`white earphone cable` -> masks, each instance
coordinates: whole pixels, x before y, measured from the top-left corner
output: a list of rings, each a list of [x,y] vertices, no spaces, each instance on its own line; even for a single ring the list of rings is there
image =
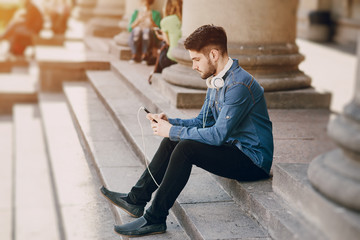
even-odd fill
[[[144,109],[145,108],[141,107],[138,110],[137,114],[137,118],[140,128],[142,137],[143,151],[144,161],[147,169],[150,175],[154,182],[157,186],[157,187],[161,187],[160,186],[155,179],[150,170],[149,167],[146,157],[146,152],[144,136],[142,124],[141,124],[139,116],[140,112],[140,111]]]

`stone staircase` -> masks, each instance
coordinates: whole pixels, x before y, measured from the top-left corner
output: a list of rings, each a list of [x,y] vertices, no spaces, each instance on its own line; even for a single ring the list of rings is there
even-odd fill
[[[152,112],[165,112],[170,116],[187,118],[196,115],[197,109],[184,110],[175,108],[152,87],[147,84],[147,77],[152,68],[139,64],[131,65],[124,61],[110,61],[108,70],[84,70],[85,78],[80,82],[73,80],[55,85],[62,91],[37,92],[38,103],[15,104],[12,115],[0,115],[0,144],[6,148],[0,148],[2,165],[0,190],[6,193],[0,202],[1,239],[123,239],[113,232],[113,224],[120,224],[135,220],[106,201],[100,194],[99,188],[102,184],[115,191],[127,192],[145,169],[144,161],[150,161],[162,138],[153,136],[143,111],[138,112],[139,106],[145,106]],[[348,218],[344,209],[321,197],[307,182],[306,171],[309,162],[317,155],[335,147],[326,134],[326,128],[329,112],[325,110],[270,110],[270,116],[274,124],[275,153],[272,179],[258,182],[239,182],[215,176],[195,167],[187,185],[175,203],[167,221],[168,230],[165,234],[144,237],[143,239],[322,239],[340,239],[336,232],[347,227],[346,239],[357,239],[359,232],[358,224],[360,217],[356,214]],[[144,129],[145,152],[138,120]],[[335,229],[328,233],[324,230],[327,223]]]

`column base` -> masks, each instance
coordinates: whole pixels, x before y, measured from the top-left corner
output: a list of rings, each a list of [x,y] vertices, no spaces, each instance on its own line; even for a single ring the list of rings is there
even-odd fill
[[[360,163],[350,160],[341,149],[338,149],[321,155],[312,161],[309,167],[308,174],[309,179],[313,186],[325,196],[329,199],[345,207],[358,211],[360,210],[360,178],[359,174],[360,170]]]
[[[331,98],[331,94],[327,92],[321,93],[312,88],[305,88],[307,89],[271,92],[265,92],[265,96],[268,108],[279,109],[329,109]],[[158,89],[161,93],[163,95],[170,100],[171,104],[179,108],[199,108],[202,106],[206,93],[206,89],[201,89],[187,88],[182,86],[178,86],[170,83],[164,79],[162,74],[154,74],[152,80],[154,87]]]
[[[298,45],[289,43],[285,44],[261,45],[244,45],[237,43],[229,43],[228,50],[230,57],[238,59],[239,65],[245,70],[254,76],[255,79],[259,82],[266,92],[275,91],[283,91],[307,88],[311,87],[311,78],[298,69],[299,63],[304,60],[304,56],[298,52]],[[188,53],[183,46],[183,39],[181,39],[177,47],[172,52],[178,63],[164,70],[163,75],[164,79],[170,83],[175,85],[198,89],[206,89],[205,83],[196,72],[191,70],[191,60]]]

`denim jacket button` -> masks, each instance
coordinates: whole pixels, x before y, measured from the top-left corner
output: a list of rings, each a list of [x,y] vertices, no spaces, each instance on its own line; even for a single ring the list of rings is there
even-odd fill
[[[230,116],[226,116],[226,119],[230,119]]]

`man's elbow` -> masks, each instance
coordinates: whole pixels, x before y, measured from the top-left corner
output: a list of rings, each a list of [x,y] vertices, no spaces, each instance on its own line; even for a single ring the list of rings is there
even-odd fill
[[[224,142],[226,142],[224,137],[219,137],[215,139],[214,140],[214,144],[213,145],[217,146],[221,146],[222,145],[226,143]]]

